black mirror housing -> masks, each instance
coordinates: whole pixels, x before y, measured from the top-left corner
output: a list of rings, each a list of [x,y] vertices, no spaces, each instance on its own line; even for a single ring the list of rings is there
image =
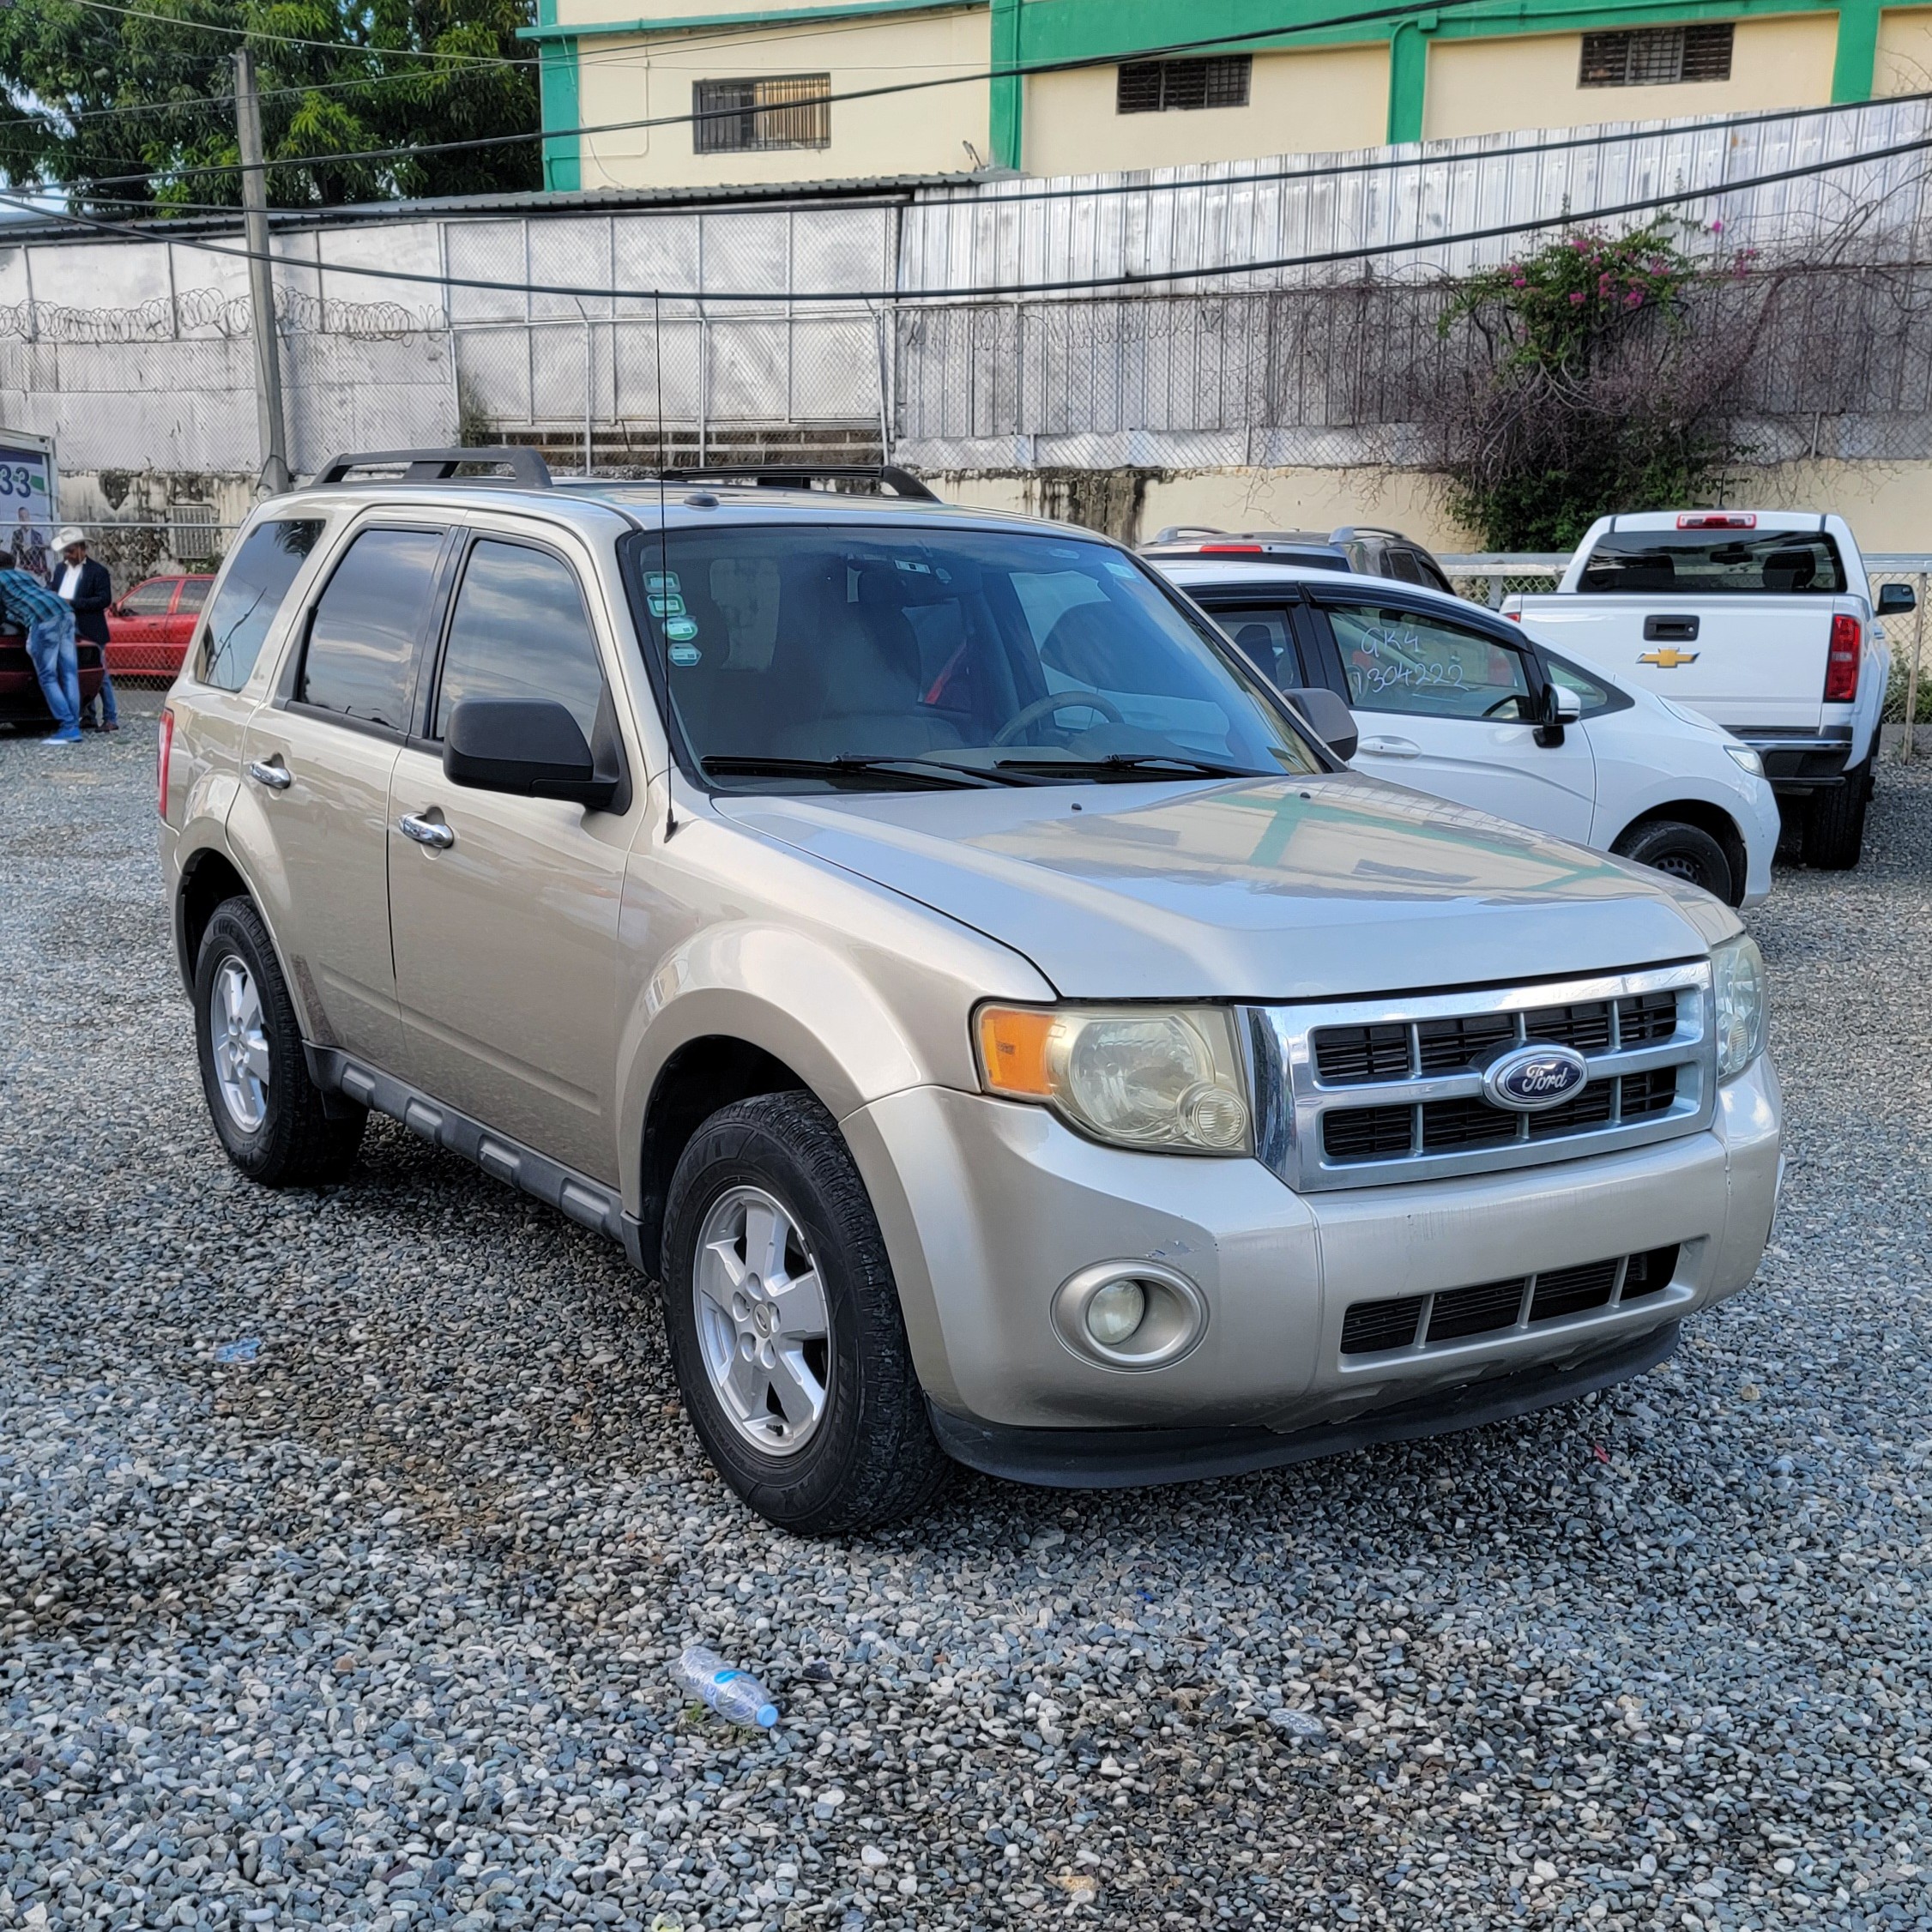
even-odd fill
[[[1359,746],[1359,731],[1351,711],[1336,693],[1324,687],[1293,687],[1283,693],[1312,732],[1344,764],[1353,758]]]
[[[1917,607],[1916,590],[1909,583],[1888,582],[1879,586],[1876,609],[1879,616],[1903,614],[1913,611]]]
[[[472,698],[458,702],[451,715],[443,752],[444,774],[456,785],[516,795],[563,800],[600,810],[608,806],[617,793],[618,780],[598,775],[590,748],[575,718],[564,705],[550,700]]]

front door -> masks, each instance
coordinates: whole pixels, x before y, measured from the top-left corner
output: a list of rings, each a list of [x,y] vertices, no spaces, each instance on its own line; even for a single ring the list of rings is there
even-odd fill
[[[463,564],[426,735],[402,751],[390,783],[388,836],[393,947],[406,1062],[417,1083],[438,1098],[593,1179],[615,1183],[616,957],[619,913],[631,822],[619,812],[455,786],[443,774],[440,747],[454,706],[466,697],[543,697],[564,703],[602,757],[618,731],[594,625],[576,567],[555,550],[480,535]]]
[[[1571,728],[1560,746],[1539,744],[1535,727],[1543,682],[1522,645],[1430,609],[1324,596],[1319,607],[1328,621],[1361,734],[1355,768],[1581,844],[1589,840],[1594,809],[1596,771],[1585,734]]]
[[[292,688],[284,700],[258,709],[249,724],[243,752],[244,781],[260,810],[277,876],[264,884],[287,969],[296,980],[313,1040],[389,1069],[395,1065],[398,1041],[389,922],[387,827],[389,781],[414,703],[418,650],[446,533],[439,528],[376,528],[360,531],[335,567],[310,613]]]

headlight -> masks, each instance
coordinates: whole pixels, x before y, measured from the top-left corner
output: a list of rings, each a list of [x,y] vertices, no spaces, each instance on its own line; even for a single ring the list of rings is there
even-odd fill
[[[1763,764],[1760,756],[1754,748],[1742,742],[1725,742],[1724,748],[1731,759],[1742,770],[1752,776],[1760,777],[1763,776]]]
[[[1766,971],[1760,949],[1748,936],[1741,934],[1716,946],[1712,952],[1719,1081],[1731,1079],[1744,1072],[1765,1050],[1767,1041],[1768,1010]]]
[[[1252,1150],[1251,1114],[1245,1096],[1246,1083],[1230,1014],[1217,1008],[1031,1008],[986,1006],[978,1013],[975,1031],[983,1084],[990,1094],[1050,1105],[1076,1127],[1099,1140],[1132,1148],[1222,1155],[1245,1155]]]

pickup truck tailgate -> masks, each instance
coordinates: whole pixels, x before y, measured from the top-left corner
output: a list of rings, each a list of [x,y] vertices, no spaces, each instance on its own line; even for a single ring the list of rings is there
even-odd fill
[[[1571,595],[1528,595],[1515,601],[1526,631],[1552,649],[1592,662],[1621,681],[1638,684],[1700,712],[1734,731],[1818,729],[1826,720],[1824,693],[1833,616],[1859,613],[1858,601],[1809,595],[1686,597]]]

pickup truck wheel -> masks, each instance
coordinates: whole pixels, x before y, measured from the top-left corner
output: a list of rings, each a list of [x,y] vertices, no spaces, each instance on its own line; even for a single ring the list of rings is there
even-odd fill
[[[221,903],[209,920],[197,956],[194,999],[197,1054],[206,1099],[215,1132],[232,1162],[251,1178],[269,1186],[313,1185],[341,1178],[353,1162],[366,1121],[365,1109],[331,1114],[309,1076],[296,1015],[265,927],[252,904],[238,897]]]
[[[715,1466],[745,1501],[767,1520],[800,1535],[866,1532],[920,1510],[940,1491],[952,1467],[932,1435],[884,1243],[862,1182],[833,1117],[807,1093],[762,1096],[721,1108],[699,1127],[680,1157],[667,1196],[663,1258],[666,1322],[685,1409]]]
[[[1808,863],[1823,869],[1841,870],[1855,868],[1860,859],[1872,782],[1872,761],[1869,756],[1864,763],[1846,771],[1842,786],[1814,794],[1804,830],[1804,858]]]
[[[1730,862],[1717,839],[1700,827],[1681,821],[1657,820],[1636,827],[1620,838],[1613,848],[1617,854],[1704,888],[1727,903],[1735,903],[1737,897]]]

